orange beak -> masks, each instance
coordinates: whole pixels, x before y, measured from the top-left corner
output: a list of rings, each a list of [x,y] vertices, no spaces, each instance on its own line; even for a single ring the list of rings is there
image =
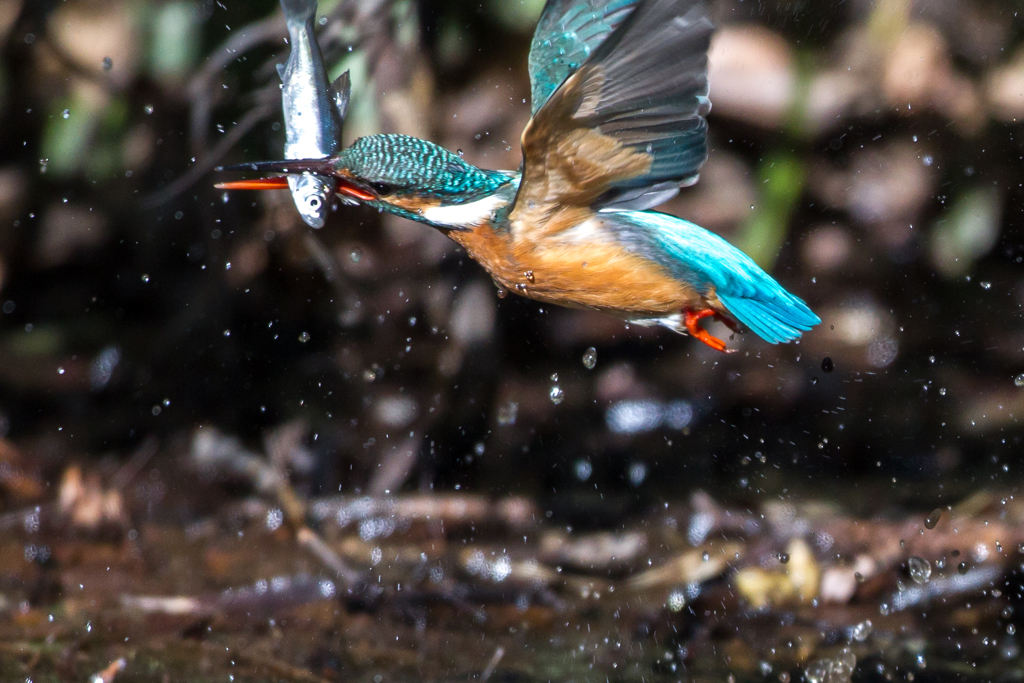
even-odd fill
[[[223,182],[215,184],[215,188],[225,190],[271,190],[288,189],[289,187],[286,175],[259,179]]]
[[[289,189],[287,176],[277,176],[259,179],[222,182],[215,184],[215,188],[225,190],[274,190]],[[348,182],[343,179],[336,178],[335,192],[363,201],[376,200],[375,196]]]
[[[227,167],[217,167],[216,171],[248,171],[311,172],[324,177],[335,177],[335,192],[362,201],[369,201],[377,199],[375,195],[336,173],[330,159],[315,159],[313,160],[295,160],[241,164]],[[269,190],[288,189],[287,176],[273,176],[260,179],[222,182],[215,185],[216,188],[226,190]]]

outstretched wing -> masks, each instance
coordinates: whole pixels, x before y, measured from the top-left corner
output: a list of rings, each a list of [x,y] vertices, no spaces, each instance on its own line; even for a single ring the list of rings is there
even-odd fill
[[[707,71],[707,52],[713,28],[702,0],[643,0],[552,95],[523,132],[524,174],[514,210],[520,212],[555,205],[649,209],[674,195],[679,187],[694,183],[707,154],[707,126],[705,117],[709,110]]]
[[[531,80],[532,114],[536,114],[556,89],[571,75],[629,14],[640,0],[548,0],[535,31],[529,55],[529,71]]]

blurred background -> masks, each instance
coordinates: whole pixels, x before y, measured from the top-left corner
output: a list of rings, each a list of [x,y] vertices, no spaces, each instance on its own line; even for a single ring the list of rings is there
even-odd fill
[[[56,642],[63,648],[7,651],[12,672],[69,677],[127,657],[126,676],[196,675],[191,653],[172,669],[146,669],[121,641],[128,621],[162,610],[124,601],[127,593],[220,595],[145,642],[207,643],[228,600],[218,591],[288,574],[299,596],[316,595],[321,564],[297,557],[294,532],[308,520],[347,563],[377,567],[392,544],[453,543],[437,553],[461,578],[440,597],[457,622],[519,624],[474,610],[484,597],[464,591],[499,570],[458,554],[454,543],[519,543],[539,567],[564,567],[532,545],[577,537],[644,541],[605,549],[599,577],[635,577],[655,559],[702,547],[712,528],[745,544],[759,589],[742,582],[739,564],[654,582],[660,591],[619,634],[617,656],[636,655],[611,680],[707,675],[836,683],[903,672],[997,678],[1021,661],[1013,632],[1020,595],[1019,502],[1024,406],[1024,141],[1018,121],[1024,114],[1024,3],[1005,0],[721,0],[712,6],[718,29],[711,51],[711,152],[699,183],[662,208],[727,237],[812,307],[824,322],[795,344],[771,347],[750,333],[728,341],[740,352],[725,357],[682,335],[507,296],[453,243],[428,228],[361,208],[339,207],[319,232],[302,224],[287,193],[221,193],[215,165],[280,158],[284,140],[276,65],[287,57],[283,16],[274,0],[0,0],[0,524],[9,536],[0,555],[0,630],[23,643]],[[318,34],[332,78],[348,68],[354,84],[345,140],[382,131],[432,139],[483,168],[516,169],[530,106],[526,56],[543,0],[323,0]],[[381,596],[350,587],[348,597],[370,611],[375,628],[421,634],[419,658],[354,650],[352,605],[311,613],[320,645],[303,644],[240,672],[210,654],[217,675],[374,679],[394,675],[436,680],[504,667],[503,677],[584,676],[564,660],[518,666],[495,639],[455,652],[431,652],[438,621],[408,607],[380,617],[400,581]],[[857,608],[799,637],[763,628],[743,653],[713,644],[739,639],[740,628],[677,619],[709,578],[746,624],[765,609],[822,606],[826,580],[795,581],[789,555],[820,571],[843,566],[860,579],[832,602]],[[915,646],[878,645],[849,629],[887,617],[897,596],[916,586],[931,596],[982,590],[987,609],[950,611],[950,629],[979,647],[974,667],[921,670],[939,625],[922,617],[891,628]],[[908,546],[958,515],[983,537],[917,551],[932,568],[997,566],[967,588],[916,580]],[[535,576],[555,596],[493,598],[544,632],[581,593]],[[445,505],[479,505],[443,529],[410,532],[398,511],[366,512],[384,500],[425,505],[408,519],[447,518]],[[274,616],[247,608],[246,643],[274,639]],[[878,561],[886,581],[868,589],[858,552]],[[848,641],[861,647],[852,666],[844,651],[814,653]],[[656,639],[651,623],[674,625],[673,645]],[[609,654],[591,673],[598,680],[615,669]],[[82,630],[106,614],[105,636]],[[885,540],[888,556],[864,549]],[[545,646],[561,653],[576,640]]]

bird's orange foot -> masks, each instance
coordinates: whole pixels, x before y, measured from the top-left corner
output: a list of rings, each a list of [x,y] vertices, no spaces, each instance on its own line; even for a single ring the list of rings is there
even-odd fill
[[[718,314],[713,309],[704,309],[697,311],[685,310],[683,314],[685,327],[691,336],[719,352],[728,353],[734,352],[734,350],[727,349],[725,342],[713,336],[705,330],[699,327],[698,323],[701,319],[713,316],[719,318]]]

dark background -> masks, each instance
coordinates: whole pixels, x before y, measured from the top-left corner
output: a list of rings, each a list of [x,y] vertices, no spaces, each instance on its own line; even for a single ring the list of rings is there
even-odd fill
[[[714,3],[718,32],[711,56],[711,154],[699,184],[662,208],[728,237],[810,305],[824,322],[793,345],[771,346],[749,333],[728,341],[739,353],[723,356],[684,336],[509,296],[501,299],[485,271],[432,229],[363,209],[340,207],[319,232],[302,225],[287,193],[221,193],[213,166],[280,157],[283,143],[276,64],[287,56],[280,10],[274,1],[0,0],[0,507],[14,512],[52,501],[71,466],[114,479],[148,443],[156,448],[142,475],[163,487],[125,503],[148,520],[182,525],[254,491],[250,481],[198,479],[188,460],[198,427],[213,428],[258,453],[281,425],[297,424],[306,457],[289,464],[290,480],[301,496],[434,492],[526,496],[555,523],[588,529],[615,529],[704,491],[742,510],[778,502],[826,502],[854,515],[912,518],[975,495],[1013,496],[1020,485],[1024,406],[1024,231],[1022,227],[1024,72],[1022,2],[976,0],[742,1]],[[542,3],[456,0],[321,2],[321,41],[332,76],[351,68],[354,86],[346,139],[376,132],[400,132],[432,139],[484,168],[518,168],[520,134],[529,116],[526,54]]]

